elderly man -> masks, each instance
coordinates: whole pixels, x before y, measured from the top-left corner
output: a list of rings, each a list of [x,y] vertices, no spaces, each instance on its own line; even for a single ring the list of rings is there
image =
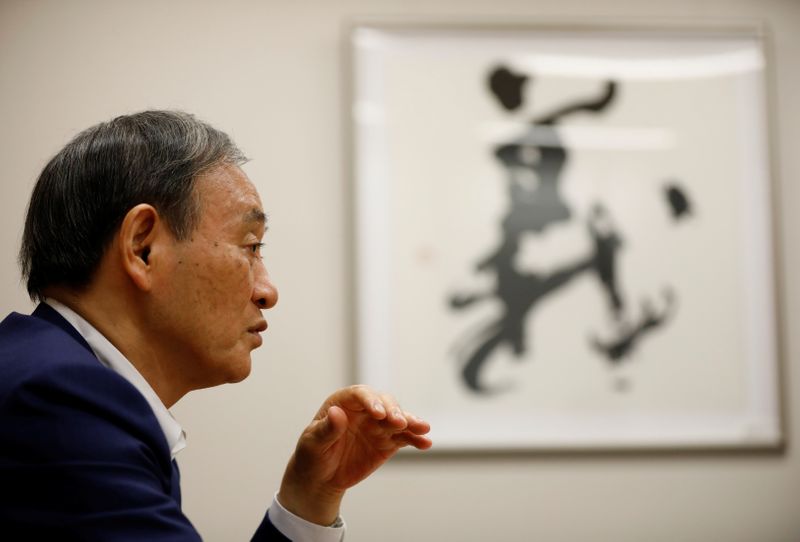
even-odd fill
[[[267,222],[257,190],[239,167],[245,159],[227,135],[185,113],[150,110],[100,124],[82,132],[47,164],[34,187],[25,225],[20,260],[30,296],[41,302],[31,316],[12,313],[0,325],[0,535],[5,540],[198,541],[199,535],[181,511],[179,477],[174,457],[185,445],[183,431],[167,410],[189,391],[245,379],[251,369],[251,351],[261,345],[261,334],[268,328],[261,312],[276,305],[278,295],[259,254]],[[427,423],[400,409],[394,398],[354,385],[331,394],[301,436],[286,469],[282,484],[253,540],[340,540],[344,532],[338,509],[345,490],[364,479],[402,447],[430,448]]]

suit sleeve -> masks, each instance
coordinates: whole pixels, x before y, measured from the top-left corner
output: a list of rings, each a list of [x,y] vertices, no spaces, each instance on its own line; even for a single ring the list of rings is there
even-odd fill
[[[268,511],[253,537],[252,537],[251,542],[292,542],[290,538],[287,537],[276,528],[269,518],[269,514]]]
[[[290,540],[308,542],[340,542],[344,539],[345,525],[342,519],[338,518],[334,525],[328,526],[317,525],[295,515],[283,507],[278,498],[278,494],[276,493],[261,528],[265,529],[264,533],[257,532],[253,539],[257,542],[263,540]],[[258,538],[268,535],[276,538]]]

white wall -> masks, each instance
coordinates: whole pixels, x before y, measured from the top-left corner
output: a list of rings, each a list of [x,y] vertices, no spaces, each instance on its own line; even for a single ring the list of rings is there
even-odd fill
[[[776,124],[781,223],[783,327],[786,401],[790,438],[800,434],[800,379],[800,283],[793,279],[800,275],[800,190],[795,180],[800,174],[800,111],[795,102],[800,93],[800,2],[789,0],[518,0],[362,0],[182,2],[30,1],[1,0],[0,5],[0,254],[0,305],[2,311],[30,309],[15,263],[24,211],[34,179],[48,158],[78,130],[121,113],[154,107],[188,109],[230,133],[254,160],[246,169],[261,192],[272,222],[265,258],[281,291],[281,302],[273,312],[265,346],[254,355],[254,373],[244,384],[193,393],[173,409],[189,434],[189,448],[181,453],[185,510],[208,541],[244,540],[253,531],[276,487],[296,436],[328,391],[346,383],[353,357],[349,340],[353,310],[351,285],[350,198],[345,168],[347,119],[343,111],[343,24],[353,16],[389,15],[524,18],[596,17],[656,20],[662,17],[696,19],[766,19],[773,32],[776,67]],[[791,442],[786,454],[433,457],[395,461],[349,494],[345,507],[350,541],[437,540],[636,541],[800,541],[800,452]]]

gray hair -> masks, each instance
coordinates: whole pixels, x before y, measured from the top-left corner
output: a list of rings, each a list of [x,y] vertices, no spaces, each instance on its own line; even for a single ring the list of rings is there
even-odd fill
[[[153,204],[178,240],[186,239],[197,225],[199,210],[193,190],[196,178],[214,167],[224,164],[240,165],[248,161],[228,135],[187,113],[176,111],[145,111],[137,114],[121,116],[81,132],[50,160],[38,178],[28,207],[19,259],[28,292],[33,300],[42,299],[42,290],[53,285],[81,288],[89,283],[107,247],[128,211],[139,203]]]

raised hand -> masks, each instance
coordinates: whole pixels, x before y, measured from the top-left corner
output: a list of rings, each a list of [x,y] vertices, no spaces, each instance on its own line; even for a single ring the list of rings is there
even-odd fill
[[[410,413],[403,411],[392,395],[380,394],[366,386],[357,385],[338,390],[327,399],[300,437],[296,449],[287,466],[279,494],[279,500],[286,509],[307,520],[322,525],[329,525],[336,520],[344,492],[368,476],[382,465],[402,447],[410,445],[422,450],[430,448],[432,442],[425,435],[430,429],[429,424]]]

